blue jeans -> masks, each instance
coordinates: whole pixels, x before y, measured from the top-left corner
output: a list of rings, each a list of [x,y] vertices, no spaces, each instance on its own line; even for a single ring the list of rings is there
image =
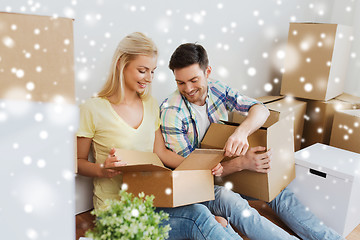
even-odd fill
[[[292,236],[285,231],[262,216],[253,208],[249,206],[248,201],[238,194],[219,186],[215,186],[215,200],[202,203],[208,207],[213,214],[227,218],[229,218],[230,221],[235,227],[249,238],[255,240],[298,239],[294,236]],[[321,224],[319,220],[311,213],[305,210],[305,208],[296,198],[292,192],[285,188],[274,200],[269,203],[271,207],[283,221],[286,224],[300,237],[303,239],[336,240],[334,239],[344,239],[334,231]]]
[[[169,214],[169,221],[163,221],[162,225],[170,224],[171,229],[169,233],[169,239],[183,239],[206,240],[218,240],[225,239],[223,240],[236,239],[242,239],[231,227],[229,223],[226,228],[216,221],[214,216],[207,207],[201,204],[194,204],[191,205],[173,208],[156,208],[157,212],[161,210]]]
[[[303,239],[316,240],[334,240],[345,239],[332,229],[323,224],[322,222],[302,205],[296,197],[293,192],[285,188],[279,195],[268,204],[286,225],[294,231],[299,237]]]

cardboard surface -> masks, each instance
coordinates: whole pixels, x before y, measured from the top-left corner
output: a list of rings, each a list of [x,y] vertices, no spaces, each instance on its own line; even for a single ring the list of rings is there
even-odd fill
[[[303,136],[304,140],[302,143],[302,148],[309,146],[316,143],[320,143],[329,144],[330,140],[331,129],[332,129],[334,115],[336,111],[348,109],[352,109],[355,105],[353,102],[349,102],[341,100],[336,98],[328,101],[320,101],[301,99],[307,102],[306,118],[304,124]]]
[[[248,137],[248,141],[251,147],[259,146],[263,146],[268,149],[272,148],[273,153],[270,172],[266,174],[245,170],[231,174],[221,178],[216,178],[216,184],[223,185],[227,182],[233,183],[233,191],[268,202],[272,200],[294,179],[295,175],[294,157],[293,116],[293,112],[287,116],[280,119],[270,126],[261,128]],[[229,136],[233,133],[236,127],[226,124],[222,124],[212,123],[204,137],[200,147],[222,149]],[[232,116],[232,122],[243,119],[241,115],[234,113]],[[276,114],[276,111],[270,114]],[[281,143],[278,139],[282,139]]]
[[[175,207],[214,199],[214,191],[213,176],[211,171],[223,158],[224,150],[195,149],[174,171],[164,166],[156,154],[151,152],[143,152],[120,149],[116,149],[115,155],[119,157],[129,165],[125,166],[117,167],[111,169],[117,169],[123,171],[123,183],[127,185],[127,191],[137,195],[138,193],[143,192],[148,195],[155,195],[154,206],[159,207]]]
[[[300,201],[325,224],[332,228],[345,238],[360,222],[360,181],[359,177],[360,167],[360,155],[352,152],[318,143],[295,153],[296,163],[296,177],[292,183],[288,186],[295,194]]]
[[[340,95],[335,98],[337,100],[344,102],[351,103],[352,105],[351,109],[360,109],[360,97],[358,96],[353,95],[346,93],[344,93]]]
[[[55,18],[44,16],[31,15],[8,13],[0,13],[0,28],[1,50],[0,73],[0,99],[26,100],[46,102],[65,103],[75,103],[74,72],[73,39],[73,23],[72,19],[60,18]]]
[[[306,112],[306,102],[295,99],[291,97],[277,96],[265,96],[256,99],[264,103],[267,108],[274,111],[278,112],[278,116],[274,117],[270,116],[264,125],[265,126],[269,126],[280,119],[292,112],[294,112],[294,137],[295,151],[300,150],[304,124],[304,116]]]
[[[285,61],[285,71],[282,78],[281,89],[281,95],[289,95],[302,98],[316,100],[328,100],[337,96],[343,92],[344,85],[351,44],[348,39],[352,32],[351,27],[334,24],[316,23],[290,23]]]
[[[331,135],[330,141],[330,145],[336,147],[358,153],[360,153],[360,109],[355,110],[345,110],[339,111],[335,113],[334,118]]]

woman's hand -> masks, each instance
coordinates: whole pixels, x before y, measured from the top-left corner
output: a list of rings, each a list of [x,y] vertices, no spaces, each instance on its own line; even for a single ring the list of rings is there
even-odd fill
[[[128,164],[126,162],[122,162],[120,158],[116,156],[115,155],[115,150],[116,149],[112,148],[109,153],[109,154],[104,163],[100,165],[101,171],[101,176],[99,177],[110,178],[111,178],[122,173],[121,171],[112,169],[108,169],[108,168],[115,167],[124,166]]]

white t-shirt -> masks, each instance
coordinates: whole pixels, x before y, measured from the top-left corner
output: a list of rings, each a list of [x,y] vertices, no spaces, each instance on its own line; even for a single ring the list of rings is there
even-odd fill
[[[205,103],[203,106],[200,106],[195,104],[191,104],[192,107],[196,116],[195,116],[196,118],[199,131],[199,141],[201,141],[210,125],[210,121],[209,121],[207,113],[207,108]]]

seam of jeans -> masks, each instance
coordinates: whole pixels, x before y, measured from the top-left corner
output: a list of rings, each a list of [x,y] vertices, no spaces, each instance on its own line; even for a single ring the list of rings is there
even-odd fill
[[[300,220],[292,210],[293,209],[289,208],[290,207],[286,205],[286,207],[287,211],[291,213],[291,216],[295,219],[296,219],[297,222],[304,227],[304,229],[308,231],[308,232],[312,232],[312,229],[305,224],[302,224],[302,220],[301,222]],[[316,236],[312,236],[314,239],[319,240],[323,240],[325,239],[320,239]],[[291,226],[288,227],[291,228]]]

